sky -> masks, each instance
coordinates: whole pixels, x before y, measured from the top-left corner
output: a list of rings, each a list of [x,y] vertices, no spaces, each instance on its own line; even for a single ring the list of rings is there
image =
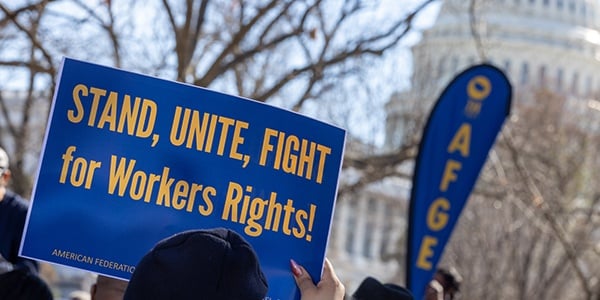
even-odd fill
[[[370,85],[372,94],[359,101],[376,101],[363,104],[374,108],[375,112],[361,115],[358,109],[349,111],[358,115],[352,118],[352,123],[365,124],[365,126],[353,126],[353,133],[363,137],[367,143],[382,146],[384,138],[383,122],[379,122],[385,117],[384,104],[388,101],[391,94],[398,91],[410,88],[410,76],[412,72],[412,59],[409,47],[420,40],[420,32],[433,24],[437,15],[441,1],[437,1],[430,5],[417,16],[413,25],[413,29],[406,39],[402,40],[400,46],[389,50],[381,59],[376,61],[376,65],[363,76],[373,81]],[[381,20],[394,20],[412,10],[426,0],[364,0],[364,4],[373,8],[373,19],[382,22]],[[8,90],[25,90],[27,81],[27,74],[16,72],[9,74],[0,72],[1,88]],[[86,3],[93,3],[92,7],[97,4],[99,0],[87,0]],[[365,26],[371,26],[372,19],[364,21]],[[318,104],[314,104],[313,110],[319,110]],[[147,21],[153,18],[139,18]],[[310,114],[311,109],[309,106],[306,111]],[[65,9],[58,6],[52,9]],[[376,125],[372,120],[379,120]],[[358,103],[359,107],[364,103]]]

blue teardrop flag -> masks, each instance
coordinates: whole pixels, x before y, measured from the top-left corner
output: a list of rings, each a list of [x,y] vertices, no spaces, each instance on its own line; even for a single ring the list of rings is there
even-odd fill
[[[511,100],[511,85],[501,70],[489,64],[482,64],[468,68],[454,78],[441,94],[430,115],[424,130],[414,171],[409,213],[406,278],[408,287],[417,300],[423,299],[426,286],[431,281],[446,244],[476,181],[489,152],[510,110]]]

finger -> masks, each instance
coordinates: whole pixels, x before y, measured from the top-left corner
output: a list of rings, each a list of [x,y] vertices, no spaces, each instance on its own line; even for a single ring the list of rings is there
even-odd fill
[[[293,275],[299,289],[302,294],[306,294],[307,292],[316,288],[309,273],[301,266],[292,259],[290,262],[290,266],[292,270]]]

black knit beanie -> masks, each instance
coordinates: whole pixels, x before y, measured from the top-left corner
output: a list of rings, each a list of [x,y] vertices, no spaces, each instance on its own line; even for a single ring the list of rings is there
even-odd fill
[[[359,287],[353,295],[353,298],[359,300],[414,300],[414,298],[410,292],[410,291],[405,288],[395,284],[390,283],[382,284],[377,280],[371,277],[365,278]]]
[[[125,293],[124,300],[174,299],[221,300],[260,300],[264,298],[268,289],[267,281],[260,267],[258,259],[252,247],[236,232],[223,228],[218,229],[185,231],[158,242],[151,251],[144,256],[136,267]]]

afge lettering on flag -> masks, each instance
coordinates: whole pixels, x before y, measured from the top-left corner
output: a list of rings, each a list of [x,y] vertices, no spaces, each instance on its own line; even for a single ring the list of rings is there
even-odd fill
[[[298,299],[298,292],[289,268],[290,257],[305,266],[314,278],[319,278],[329,235],[345,141],[345,130],[302,115],[258,102],[193,86],[66,58],[63,62],[58,86],[55,93],[21,251],[22,256],[73,267],[128,280],[142,256],[157,242],[173,234],[190,229],[225,227],[242,234],[255,249],[270,287],[268,297],[275,299]]]

